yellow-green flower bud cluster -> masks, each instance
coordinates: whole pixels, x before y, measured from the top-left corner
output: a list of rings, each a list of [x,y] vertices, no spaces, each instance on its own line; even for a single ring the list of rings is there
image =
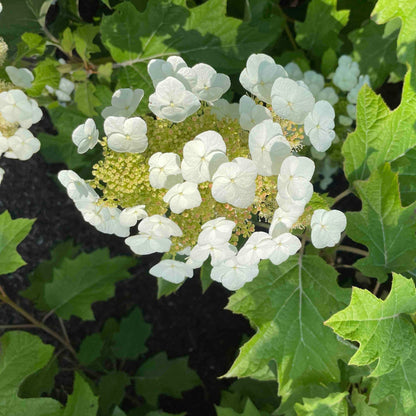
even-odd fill
[[[150,116],[144,116],[148,128],[147,135],[150,143],[144,153],[117,153],[108,148],[105,137],[102,142],[104,159],[98,162],[93,169],[93,178],[91,185],[102,192],[103,203],[108,206],[118,206],[125,208],[144,204],[149,215],[165,215],[168,211],[168,206],[163,200],[166,189],[154,189],[149,182],[149,159],[156,152],[174,152],[182,158],[183,146],[201,133],[210,130],[218,132],[223,138],[226,145],[229,160],[239,157],[249,157],[248,132],[241,129],[239,121],[228,118],[220,120],[210,112],[209,107],[203,107],[199,112],[180,123],[174,124],[168,121],[154,118]],[[277,176],[266,177],[258,176],[254,205],[247,209],[242,209],[217,202],[211,195],[211,183],[205,182],[199,185],[202,203],[197,207],[178,214],[170,213],[169,217],[182,229],[184,236],[173,238],[171,252],[174,253],[188,246],[195,246],[202,224],[215,218],[224,217],[235,222],[236,226],[230,243],[237,244],[239,236],[248,237],[254,230],[254,225],[251,220],[253,215],[258,215],[269,223],[277,206],[275,198],[277,193],[276,184]],[[303,138],[303,132],[295,128],[293,122],[281,125],[292,146],[297,147]]]

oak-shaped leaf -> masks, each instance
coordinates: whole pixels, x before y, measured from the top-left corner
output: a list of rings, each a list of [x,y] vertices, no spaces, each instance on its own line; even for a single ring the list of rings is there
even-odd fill
[[[370,393],[369,404],[378,406],[380,415],[408,416],[412,416],[416,414],[416,341],[414,340],[411,355],[404,361],[399,363],[395,369],[388,373],[378,378]]]
[[[188,367],[188,357],[183,357],[168,360],[166,353],[162,352],[147,360],[139,369],[135,378],[136,390],[137,394],[143,396],[148,403],[154,406],[157,405],[159,395],[164,394],[176,398],[180,398],[183,391],[189,390],[195,387],[201,383],[200,379],[195,371]]]
[[[7,210],[0,215],[0,275],[13,272],[27,263],[25,262],[16,250],[16,248],[20,243],[29,233],[35,220],[21,218],[13,220]]]
[[[352,293],[350,304],[344,309],[338,312],[325,322],[327,326],[331,327],[337,334],[346,339],[359,342],[360,347],[350,359],[349,364],[360,366],[368,365],[378,360],[377,365],[370,375],[374,377],[379,377],[390,372],[397,366],[409,358],[416,340],[415,330],[408,315],[416,312],[416,290],[414,281],[393,273],[393,281],[391,291],[385,300],[381,300],[368,291],[354,287]]]
[[[240,350],[240,354],[226,375],[228,377],[255,377],[255,373],[267,366],[270,361],[275,361],[278,368],[279,394],[285,401],[296,388],[311,384],[326,384],[339,381],[340,376],[338,360],[342,359],[347,361],[352,353],[350,347],[338,341],[336,336],[322,324],[332,314],[347,304],[349,290],[341,289],[337,284],[337,272],[319,256],[293,256],[278,267],[267,261],[260,262],[260,272],[254,281],[247,284],[230,297],[227,308],[234,312],[245,315],[257,332]]]
[[[97,250],[91,253],[82,253],[74,259],[64,259],[59,267],[54,269],[52,282],[46,284],[45,289],[45,300],[50,309],[53,309],[58,316],[65,319],[69,319],[72,315],[77,316],[84,320],[95,319],[91,307],[94,302],[106,300],[114,295],[115,287],[115,283],[120,280],[130,277],[129,268],[135,265],[136,261],[133,257],[121,256],[111,258],[109,254],[109,250],[106,248]]]
[[[347,234],[351,239],[368,247],[369,255],[357,261],[354,265],[366,276],[375,277],[381,281],[386,280],[389,272],[403,273],[412,270],[416,267],[415,261],[416,255],[416,217],[415,213],[416,203],[402,208],[399,190],[398,175],[392,172],[389,163],[374,171],[368,181],[355,181],[355,187],[362,202],[362,210],[358,212],[347,212]]]
[[[296,36],[296,42],[303,48],[307,50],[315,57],[321,57],[326,50],[331,49],[337,52],[342,45],[342,41],[340,40],[339,33],[343,27],[347,24],[349,16],[349,10],[337,10],[337,0],[312,0],[308,6],[306,17],[304,22],[295,22]]]
[[[36,416],[62,416],[62,405],[56,400],[49,398],[22,398],[18,396],[19,389],[24,380],[46,366],[52,357],[54,347],[44,344],[39,337],[22,331],[8,332],[1,337],[0,342],[0,415],[27,416],[27,415]]]
[[[348,392],[344,392],[342,393],[332,393],[328,396],[324,398],[312,398],[314,399],[305,398],[303,404],[295,403],[295,411],[298,416],[348,416],[348,404],[346,400],[346,396],[348,396]]]
[[[397,52],[399,60],[404,63],[408,63],[415,68],[416,60],[416,31],[414,30],[416,23],[416,5],[414,0],[378,0],[378,1],[372,13],[372,18],[377,24],[382,24],[394,19],[399,18],[401,21],[401,27],[397,43],[398,43],[398,50]]]
[[[403,156],[410,149],[416,145],[416,134],[414,113],[416,113],[416,77],[409,70],[404,80],[401,103],[394,111],[390,111],[384,100],[367,85],[363,85],[358,95],[357,108],[357,122],[356,130],[348,136],[342,148],[342,152],[344,156],[344,173],[352,185],[354,181],[367,179],[370,174],[386,162],[391,162]]]

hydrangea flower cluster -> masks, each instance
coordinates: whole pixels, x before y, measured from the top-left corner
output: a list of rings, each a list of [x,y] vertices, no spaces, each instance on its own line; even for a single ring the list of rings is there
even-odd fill
[[[35,100],[28,97],[22,89],[27,89],[31,87],[34,77],[31,71],[25,68],[16,68],[12,66],[7,66],[5,70],[11,82],[4,81],[0,81],[0,155],[9,158],[23,160],[27,160],[40,149],[40,143],[38,139],[33,136],[29,129],[32,125],[40,121],[42,117],[42,112]],[[4,62],[7,52],[7,45],[0,37],[0,64]],[[0,168],[0,183],[4,175],[4,170]]]
[[[211,278],[231,290],[237,290],[257,276],[259,261],[267,259],[278,266],[301,248],[301,243],[295,232],[311,225],[312,242],[317,248],[332,247],[337,243],[346,225],[344,213],[321,206],[314,210],[310,203],[314,193],[311,181],[315,168],[313,160],[298,153],[309,143],[319,152],[327,150],[335,138],[334,126],[335,112],[331,103],[337,93],[311,72],[303,74],[293,64],[284,68],[265,54],[252,54],[240,76],[240,82],[250,94],[242,97],[239,104],[227,102],[222,96],[231,86],[227,75],[218,73],[209,65],[201,63],[190,68],[181,57],[151,60],[147,68],[156,90],[149,98],[149,108],[154,115],[136,116],[137,108],[144,94],[142,90],[121,89],[115,92],[110,106],[103,110],[105,136],[101,141],[94,120],[89,119],[74,130],[72,138],[80,153],[86,152],[98,143],[103,146],[104,158],[93,167],[94,180],[85,181],[72,171],[61,171],[58,177],[86,221],[101,231],[126,237],[125,243],[137,254],[166,253],[171,258],[165,258],[150,270],[150,274],[180,284],[207,261],[212,264]],[[256,220],[268,228],[268,232],[255,230]],[[130,236],[130,228],[138,224],[138,232]]]

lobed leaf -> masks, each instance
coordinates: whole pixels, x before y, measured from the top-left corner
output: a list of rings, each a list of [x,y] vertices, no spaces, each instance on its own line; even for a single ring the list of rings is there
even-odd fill
[[[14,272],[14,271],[27,263],[25,262],[16,250],[16,248],[20,243],[29,233],[35,220],[25,219],[19,219],[13,220],[7,210],[0,215],[0,275]]]
[[[381,281],[387,280],[387,274],[392,272],[401,273],[408,272],[416,267],[415,259],[416,255],[416,220],[415,211],[416,203],[404,208],[402,207],[399,192],[398,175],[391,171],[389,164],[385,164],[372,174],[368,181],[355,181],[355,186],[362,203],[362,210],[358,212],[347,212],[347,233],[350,238],[359,243],[367,245],[369,252],[369,256],[359,260],[354,264],[361,272],[370,277],[375,277]]]
[[[336,271],[318,256],[293,256],[277,267],[266,261],[260,262],[260,272],[254,281],[247,284],[231,296],[227,308],[236,313],[242,313],[258,331],[241,349],[238,357],[226,375],[228,377],[249,377],[268,365],[271,360],[277,363],[278,371],[279,393],[285,402],[296,387],[318,383],[326,384],[339,381],[340,375],[337,360],[342,359],[348,360],[350,349],[336,339],[335,335],[323,325],[323,321],[347,303],[348,291],[338,287],[336,279],[337,275]],[[322,345],[325,345],[325,354],[322,354]]]
[[[350,360],[348,364],[361,366],[368,365],[378,360],[377,365],[370,375],[374,377],[379,377],[392,371],[395,367],[409,358],[416,340],[414,328],[407,315],[416,312],[416,289],[413,280],[394,274],[392,288],[388,296],[384,301],[378,298],[368,291],[354,287],[352,292],[351,301],[348,307],[332,316],[324,323],[329,326],[338,334],[344,338],[359,342],[360,347]]]

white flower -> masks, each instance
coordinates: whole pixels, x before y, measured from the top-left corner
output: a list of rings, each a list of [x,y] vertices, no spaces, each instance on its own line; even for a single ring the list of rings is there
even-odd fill
[[[182,212],[187,209],[191,209],[197,207],[201,204],[202,200],[196,183],[186,181],[182,183],[174,185],[165,195],[163,198],[164,202],[168,203],[171,211],[177,214],[183,213]]]
[[[32,87],[32,83],[34,79],[34,76],[32,72],[26,68],[17,68],[13,66],[7,66],[5,69],[9,77],[13,84],[17,86],[22,88],[27,89]]]
[[[280,207],[275,211],[273,217],[269,230],[269,234],[274,238],[283,233],[287,232],[291,229],[293,225],[298,219],[302,214],[304,210],[303,207],[298,207],[294,205],[290,211],[287,211]]]
[[[79,154],[86,153],[88,150],[93,148],[97,144],[99,135],[99,131],[96,127],[94,120],[89,117],[84,124],[80,125],[73,131],[72,136],[72,140],[74,144],[79,148],[77,150]]]
[[[166,61],[159,59],[152,59],[149,63],[147,69],[153,83],[154,87],[156,87],[158,83],[169,77],[173,77],[177,79],[190,91],[196,84],[197,80],[197,75],[193,69],[189,68],[184,60],[178,56],[170,56]]]
[[[183,160],[181,166],[182,175],[184,179],[191,182],[200,183],[210,180],[213,174],[222,163],[228,162],[228,159],[225,154],[226,150],[226,145],[221,135],[214,131],[210,130],[197,135],[194,140],[192,140],[186,143],[183,149]]]
[[[256,125],[263,121],[263,120],[272,119],[271,111],[265,107],[261,105],[256,104],[254,100],[249,97],[245,95],[241,97],[239,105],[240,120],[240,124],[242,128],[246,130],[250,130]]]
[[[97,230],[106,234],[114,234],[120,237],[127,237],[129,234],[129,228],[121,224],[119,220],[120,214],[120,209],[112,207],[103,207],[107,214],[105,220],[99,224],[95,226]]]
[[[2,12],[3,8],[3,6],[1,2],[0,4],[0,14]]]
[[[217,265],[221,263],[225,260],[229,258],[234,256],[237,252],[236,247],[226,242],[223,243],[210,243],[201,245],[199,244],[193,247],[190,253],[190,258],[193,262],[197,264],[201,264],[211,255],[211,263],[213,266]]]
[[[312,232],[311,234],[312,244],[319,249],[326,247],[332,247],[339,242],[342,233],[346,227],[346,216],[340,210],[335,210],[327,211],[323,209],[314,210],[311,221]]]
[[[273,264],[278,265],[282,263],[287,260],[290,256],[295,254],[301,247],[301,243],[299,239],[295,236],[289,233],[284,233],[274,238],[275,245],[275,249],[269,259]]]
[[[272,104],[274,112],[281,118],[290,120],[298,124],[302,124],[307,114],[312,110],[315,103],[315,100],[312,94],[304,84],[299,84],[303,81],[296,82],[288,78],[278,78],[273,85],[271,94],[272,96]]]
[[[67,190],[68,196],[73,200],[77,200],[83,198],[87,198],[91,196],[96,200],[99,198],[93,188],[89,185],[77,174],[71,170],[61,170],[58,174],[58,179],[61,183]]]
[[[141,153],[145,151],[148,144],[148,140],[146,135],[147,131],[147,126],[145,122],[142,118],[138,117],[127,119],[123,117],[116,117],[110,116],[104,120],[104,129],[107,136],[108,147],[117,152]]]
[[[179,237],[182,236],[182,232],[178,225],[174,222],[168,218],[160,215],[154,215],[144,218],[139,224],[138,229],[140,233],[150,234],[157,237],[166,238],[173,236]]]
[[[313,192],[313,186],[309,181],[311,180],[315,167],[314,161],[306,157],[301,157],[289,156],[283,161],[278,178],[278,198],[289,199],[300,205],[304,205],[311,199]],[[285,204],[279,205],[286,210],[291,210],[285,207]]]
[[[316,98],[319,93],[323,90],[325,83],[325,81],[324,76],[312,70],[311,70],[304,72],[304,76],[303,81],[308,87],[314,96]]]
[[[247,265],[250,264],[258,264],[261,259],[266,259],[271,256],[275,249],[275,244],[272,238],[268,233],[264,232],[254,232],[248,239],[240,250],[237,256],[239,263]]]
[[[136,110],[140,102],[144,95],[144,91],[141,89],[137,89],[133,90],[129,88],[123,88],[114,92],[111,101],[111,106],[104,108],[101,114],[104,119],[111,116],[122,117],[130,117]]]
[[[166,153],[157,152],[151,156],[148,162],[149,164],[149,181],[152,187],[156,189],[166,188],[168,189],[178,183],[182,182],[182,178],[180,164],[180,157],[175,153],[170,152]]]
[[[40,141],[36,138],[33,135],[29,130],[23,128],[19,128],[14,134],[14,135],[8,138],[9,150],[5,153],[5,157],[10,158],[22,160],[28,160],[32,155],[40,150]]]
[[[201,226],[202,230],[198,237],[198,245],[215,244],[220,244],[227,243],[231,237],[233,230],[236,224],[232,221],[228,220],[224,217],[220,217],[213,220],[208,221]]]
[[[355,87],[351,89],[347,96],[348,101],[352,104],[357,104],[358,94],[362,87],[366,84],[369,86],[371,86],[370,80],[368,75],[360,75],[358,81],[358,82]]]
[[[244,88],[256,96],[261,100],[269,104],[271,103],[271,92],[272,86],[276,79],[280,77],[287,77],[287,74],[285,70],[281,65],[277,65],[274,60],[270,56],[263,54],[251,54],[247,61],[246,67],[241,73],[239,79]]]
[[[2,168],[0,168],[0,185],[3,180],[5,174],[5,170]]]
[[[339,58],[338,62],[338,66],[333,77],[333,83],[343,91],[350,91],[356,86],[358,77],[360,72],[359,67],[357,63],[353,61],[351,57],[344,55]]]
[[[199,63],[192,67],[192,69],[195,73],[197,77],[196,85],[192,87],[192,92],[201,100],[209,102],[214,102],[221,98],[221,97],[231,86],[230,78],[224,74],[218,73],[209,65],[203,63]]]
[[[346,107],[348,115],[352,120],[355,120],[356,118],[356,105],[352,104],[347,104],[347,107]]]
[[[187,278],[191,278],[193,275],[193,270],[190,266],[185,263],[179,261],[168,259],[166,259],[161,261],[154,266],[149,270],[149,274],[150,274],[156,277],[162,278],[167,281],[177,284],[183,282]]]
[[[211,191],[215,200],[221,203],[228,203],[239,208],[246,208],[253,203],[255,195],[257,171],[256,166],[253,161],[248,159],[239,157],[230,162],[224,163],[219,167],[213,176],[213,183]]]
[[[287,73],[289,78],[296,81],[303,80],[303,73],[299,66],[296,63],[290,62],[283,68],[285,69]]]
[[[215,115],[217,119],[221,120],[225,118],[235,119],[239,119],[239,103],[229,103],[226,99],[221,98],[213,103],[211,107],[211,113]]]
[[[145,210],[145,205],[139,205],[132,207],[123,209],[120,214],[119,218],[120,224],[127,227],[131,227],[137,224],[138,221],[148,216],[147,212]]]
[[[318,101],[314,106],[312,112],[307,115],[304,122],[304,129],[314,148],[320,152],[326,151],[330,146],[335,137],[335,133],[334,129],[335,125],[334,121],[335,117],[335,112],[331,104],[326,101]]]
[[[289,143],[283,135],[282,129],[278,123],[275,123],[271,120],[265,120],[251,129],[249,136],[249,147],[253,162],[255,163],[259,175],[267,176],[276,175],[279,173],[283,160],[291,154],[291,147]]]
[[[169,251],[172,244],[168,237],[159,237],[152,234],[144,233],[140,233],[140,234],[126,238],[125,242],[135,254],[144,255],[156,253],[156,252],[161,253]]]
[[[339,98],[337,94],[333,88],[331,87],[326,87],[320,91],[315,98],[319,101],[322,100],[328,101],[330,104],[334,106],[339,100]]]
[[[75,88],[75,84],[71,81],[65,78],[61,78],[59,84],[58,89],[54,91],[58,101],[63,102],[70,102],[71,100],[71,95]]]
[[[197,97],[191,92],[186,90],[185,86],[179,81],[173,77],[169,77],[158,83],[156,87],[156,91],[149,98],[149,108],[157,117],[177,123],[183,121],[190,115],[196,112],[200,108],[200,103]]]
[[[9,148],[8,138],[7,138],[1,134],[3,133],[0,132],[0,156],[8,150]]]
[[[42,112],[35,100],[29,99],[23,91],[14,89],[16,90],[11,90],[0,93],[0,112],[5,120],[12,123],[17,122],[24,128],[28,129],[35,123],[37,123],[42,117]]]
[[[257,264],[253,264],[245,265],[241,264],[237,256],[233,256],[226,260],[222,263],[214,266],[211,272],[211,279],[221,283],[226,288],[230,290],[237,290],[244,286],[244,284],[253,280],[257,276],[259,272]]]

